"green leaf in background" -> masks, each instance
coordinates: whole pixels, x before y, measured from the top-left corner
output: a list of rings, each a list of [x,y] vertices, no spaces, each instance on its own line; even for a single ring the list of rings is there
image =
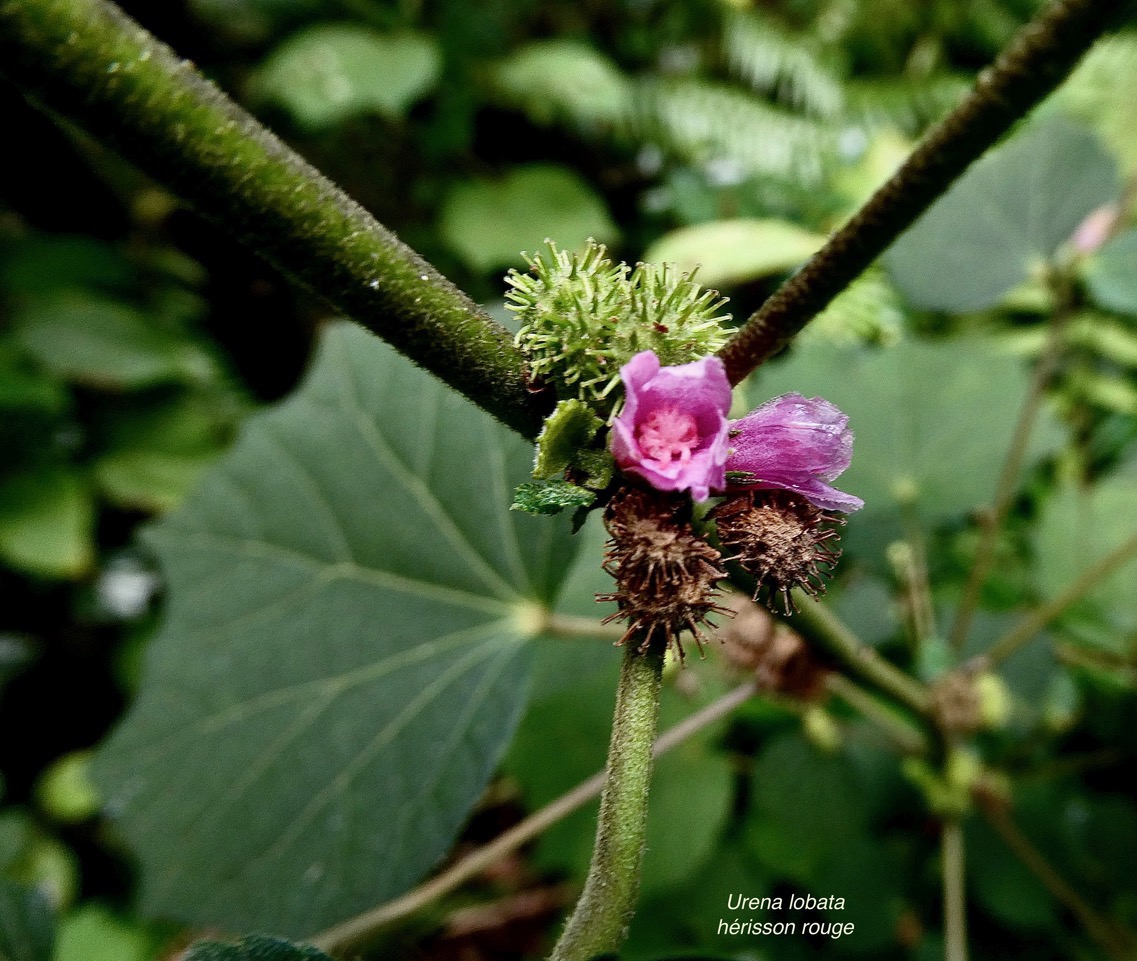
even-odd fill
[[[280,45],[258,70],[253,79],[253,94],[259,99],[274,101],[285,107],[298,125],[312,131],[324,129],[354,115],[371,112],[397,119],[436,84],[441,70],[441,56],[435,39],[422,33],[381,34],[363,26],[346,24],[321,24],[302,30]]]
[[[765,366],[746,388],[751,406],[778,394],[795,391],[806,396],[823,396],[846,413],[855,436],[852,465],[836,482],[839,487],[863,498],[867,506],[849,517],[848,535],[853,539],[868,537],[876,547],[899,534],[900,509],[910,510],[927,522],[942,521],[987,503],[993,497],[999,473],[1029,381],[1027,367],[988,341],[959,341],[937,344],[903,341],[881,350],[845,349],[819,344],[802,345],[783,363]],[[1045,410],[1034,430],[1029,451],[1034,456],[1056,448],[1063,434],[1055,419]]]
[[[16,294],[45,294],[71,288],[126,292],[136,283],[136,272],[121,250],[108,242],[87,236],[41,235],[25,237],[8,252],[0,253],[0,288]]]
[[[156,945],[148,932],[136,922],[132,923],[115,915],[100,904],[88,902],[65,917],[59,925],[58,944],[54,961],[149,961],[154,957]]]
[[[483,273],[506,266],[523,264],[522,251],[536,252],[546,238],[551,238],[564,250],[581,249],[590,238],[609,243],[619,235],[600,195],[576,173],[568,168],[550,164],[534,164],[513,169],[498,180],[462,181],[453,188],[443,204],[440,229],[446,242],[471,269]]]
[[[588,44],[566,39],[547,39],[528,43],[490,68],[491,94],[506,105],[522,111],[534,122],[545,125],[561,119],[580,125],[614,124],[626,117],[630,104],[631,85],[612,61]]]
[[[94,505],[90,490],[82,478],[64,468],[47,467],[26,471],[0,479],[0,557],[18,569],[45,576],[67,578],[78,577],[88,570],[93,560]]]
[[[296,945],[276,938],[252,936],[243,939],[237,944],[224,944],[216,942],[202,942],[192,946],[185,957],[185,961],[331,961],[328,957],[314,948]]]
[[[95,480],[104,496],[118,505],[149,511],[162,511],[175,507],[224,449],[229,432],[225,417],[211,396],[182,391],[164,398],[144,396],[136,403],[119,411],[107,429],[106,450],[94,464]]]
[[[345,324],[328,330],[318,361],[302,388],[285,404],[249,420],[242,438],[179,510],[152,529],[148,539],[167,571],[169,598],[164,629],[152,643],[138,702],[96,757],[94,779],[141,863],[144,911],[233,930],[268,929],[293,937],[311,934],[407,889],[446,852],[509,740],[525,700],[529,669],[524,642],[541,624],[576,551],[563,523],[508,513],[509,491],[530,471],[531,447],[361,330]]]
[[[864,799],[851,766],[843,756],[824,754],[796,733],[780,735],[766,745],[755,762],[752,778],[753,802],[756,809],[747,826],[747,845],[776,876],[809,884],[826,858],[851,842],[863,831],[867,815]]]
[[[885,256],[895,283],[915,306],[952,312],[974,311],[989,307],[1045,263],[1067,241],[1087,214],[1118,197],[1121,188],[1115,162],[1093,134],[1059,117],[1034,126],[980,160],[899,239]]]
[[[0,410],[7,412],[31,412],[49,415],[59,415],[68,405],[68,393],[64,385],[34,365],[18,350],[7,344],[0,344]],[[8,431],[0,426],[0,437],[4,437]]]
[[[53,957],[55,934],[55,922],[50,908],[44,898],[35,890],[0,877],[0,961],[52,961]]]
[[[88,293],[67,292],[28,299],[13,311],[14,339],[48,371],[89,386],[117,389],[136,388],[164,382],[191,381],[208,377],[213,371],[211,360],[201,349],[176,332],[163,326],[158,319],[125,304]]]
[[[1112,239],[1088,262],[1084,270],[1084,276],[1090,295],[1098,305],[1120,313],[1137,316],[1137,230],[1130,230]]]
[[[74,899],[79,887],[79,866],[75,853],[63,843],[49,834],[22,808],[8,807],[0,811],[0,877],[28,886],[43,895],[49,904],[58,909],[67,907]]]
[[[665,234],[648,249],[643,259],[652,263],[675,263],[683,272],[699,268],[699,280],[703,285],[728,287],[774,274],[782,274],[797,268],[823,245],[825,237],[790,222],[772,219],[743,219],[719,220],[678,229]]]
[[[1045,597],[1057,596],[1088,568],[1137,533],[1137,464],[1084,489],[1069,483],[1059,487],[1044,504],[1035,539],[1038,585]],[[1137,581],[1137,558],[1130,561],[1099,582],[1086,597],[1123,633],[1137,631],[1137,593],[1133,586]],[[1133,647],[1118,636],[1116,642],[1122,646],[1114,652],[1128,656]]]
[[[1052,897],[1030,871],[1008,851],[1004,842],[980,819],[970,818],[966,826],[967,871],[971,895],[986,911],[1014,930],[1027,931],[1046,928],[1054,921],[1055,905]]]

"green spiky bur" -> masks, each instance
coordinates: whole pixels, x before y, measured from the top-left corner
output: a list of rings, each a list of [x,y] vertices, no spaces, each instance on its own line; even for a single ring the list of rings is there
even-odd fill
[[[683,274],[670,265],[639,264],[634,268],[608,260],[605,246],[592,241],[580,254],[561,250],[548,240],[546,250],[529,259],[529,272],[510,271],[505,279],[512,289],[507,294],[508,307],[519,314],[522,324],[515,341],[527,354],[533,374],[554,385],[561,400],[576,398],[606,420],[618,400],[619,369],[639,351],[653,350],[665,366],[689,362],[716,352],[728,339],[723,324],[731,316],[721,311],[726,302],[717,292],[705,289],[693,280],[694,272]]]

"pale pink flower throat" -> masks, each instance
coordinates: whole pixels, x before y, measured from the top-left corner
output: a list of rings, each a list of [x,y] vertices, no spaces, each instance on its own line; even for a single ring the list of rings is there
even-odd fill
[[[668,405],[652,411],[637,428],[636,437],[643,453],[650,459],[667,463],[677,461],[684,464],[690,460],[693,449],[698,447],[700,440],[697,424],[693,414]]]

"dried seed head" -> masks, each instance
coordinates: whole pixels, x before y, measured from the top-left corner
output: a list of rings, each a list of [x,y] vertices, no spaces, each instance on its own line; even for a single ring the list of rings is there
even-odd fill
[[[838,536],[836,525],[845,523],[843,518],[817,507],[800,495],[787,491],[755,490],[728,498],[711,511],[725,556],[736,561],[759,581],[754,600],[761,598],[772,609],[779,598],[783,614],[788,614],[794,609],[790,590],[799,586],[813,597],[825,592],[824,580],[840,556],[840,550],[834,542]]]
[[[726,602],[736,613],[734,618],[716,628],[716,634],[724,643],[724,653],[733,666],[747,672],[753,672],[759,689],[809,700],[819,698],[824,692],[827,667],[807,641],[783,624],[779,624],[769,613],[741,594],[734,594]]]
[[[635,640],[644,653],[655,643],[676,646],[681,658],[685,655],[679,637],[684,630],[690,630],[701,650],[707,616],[714,612],[730,614],[730,610],[714,603],[719,596],[715,583],[725,576],[718,551],[695,533],[690,523],[690,500],[685,496],[626,486],[612,498],[606,510],[605,523],[610,535],[603,568],[616,580],[616,591],[596,596],[599,601],[615,601],[620,609],[604,621],[625,620],[629,626],[618,644]]]

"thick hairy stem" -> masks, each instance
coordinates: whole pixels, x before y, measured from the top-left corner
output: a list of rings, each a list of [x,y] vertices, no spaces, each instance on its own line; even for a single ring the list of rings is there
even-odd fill
[[[523,359],[507,332],[398,238],[175,54],[106,0],[0,0],[0,70],[45,108],[65,116],[117,148],[122,154],[279,268],[518,431],[532,438],[539,428],[541,410],[525,381]]]
[[[631,645],[625,654],[619,682],[607,767],[607,778],[601,802],[596,840],[585,888],[549,961],[587,961],[600,955],[614,954],[626,938],[638,891],[646,825],[648,793],[652,763],[652,748],[658,717],[663,659],[662,653],[641,654]]]
[[[992,66],[980,73],[974,89],[960,105],[930,131],[906,162],[828,242],[809,262],[756,311],[719,354],[734,385],[779,350],[921,215],[973,161],[995,143],[1004,133],[1064,79],[1096,38],[1116,23],[1126,5],[1110,0],[1054,0],[1018,34]]]

